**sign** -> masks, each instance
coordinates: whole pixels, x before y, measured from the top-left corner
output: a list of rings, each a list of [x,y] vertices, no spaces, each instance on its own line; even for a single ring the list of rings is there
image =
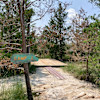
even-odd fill
[[[38,61],[38,58],[32,54],[28,53],[24,53],[26,54],[23,53],[21,54],[16,54],[12,55],[11,59],[11,63],[12,62],[15,64],[19,64],[28,63],[32,61]]]

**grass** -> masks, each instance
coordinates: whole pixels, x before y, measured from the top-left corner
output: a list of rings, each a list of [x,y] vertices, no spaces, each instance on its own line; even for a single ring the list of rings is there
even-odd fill
[[[4,85],[2,85],[2,89],[0,91],[0,100],[28,100],[27,97],[26,93],[27,95],[26,90],[22,85],[23,84],[19,82],[15,84],[7,89],[6,89]],[[33,65],[29,67],[30,74],[31,73],[35,73],[36,71],[36,66]],[[35,97],[39,97],[34,94],[33,95]]]
[[[61,68],[66,72],[66,71],[70,73],[76,77],[77,78],[82,79],[80,80],[85,80],[86,75],[86,71],[84,67],[82,69],[82,65],[83,67],[84,65],[77,63],[68,63],[68,65],[64,67]]]
[[[68,63],[68,65],[64,67],[62,67],[65,72],[66,72],[66,71],[70,73],[77,78],[81,80],[86,80],[86,68],[84,64],[75,62],[76,63]],[[94,66],[96,67],[92,66],[89,65],[89,80],[88,81],[98,86],[99,88],[100,86],[100,65],[99,67],[97,66],[98,67]]]
[[[3,85],[1,92],[0,90],[0,100],[27,100],[27,96],[25,95],[26,91],[24,87],[23,87],[21,83],[18,83],[16,84],[12,87],[10,89],[10,86],[7,90]]]

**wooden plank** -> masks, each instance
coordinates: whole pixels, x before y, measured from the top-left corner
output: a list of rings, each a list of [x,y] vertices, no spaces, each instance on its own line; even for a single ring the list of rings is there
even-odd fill
[[[55,74],[56,75],[61,79],[66,79],[60,74],[62,73],[60,73],[53,68],[51,67],[48,68],[51,69]]]
[[[62,80],[65,79],[60,73],[53,68],[51,67],[46,67],[46,70],[51,74],[57,78]]]
[[[31,62],[31,65],[40,66],[65,66],[68,65],[60,61],[53,59],[40,59],[36,62]]]
[[[47,67],[46,70],[51,74],[58,79],[60,78],[56,75]]]

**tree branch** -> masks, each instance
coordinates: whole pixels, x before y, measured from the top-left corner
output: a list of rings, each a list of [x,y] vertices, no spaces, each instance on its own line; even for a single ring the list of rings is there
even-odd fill
[[[29,24],[41,19],[42,19],[49,10],[53,3],[53,0],[51,4],[51,6],[50,4],[48,8],[45,12],[45,13],[38,18],[26,24]]]
[[[5,45],[5,44],[12,45],[20,46],[22,45],[18,43],[14,43],[4,42],[5,43],[0,43],[0,44]]]
[[[25,47],[29,47],[35,45],[37,43],[33,43],[28,45]]]
[[[11,50],[15,50],[22,51],[22,49],[14,48],[10,47],[6,47],[4,48],[0,48],[0,50],[10,49]]]

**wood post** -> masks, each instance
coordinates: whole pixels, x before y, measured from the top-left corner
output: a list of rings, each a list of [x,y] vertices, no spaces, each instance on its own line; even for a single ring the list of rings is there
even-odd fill
[[[22,51],[23,53],[27,53],[26,43],[25,34],[25,27],[24,23],[25,25],[24,20],[24,5],[25,1],[24,0],[22,1],[22,5],[20,5],[20,0],[17,0],[18,5],[17,3],[18,7],[20,16],[20,20],[22,33]],[[33,100],[33,98],[31,88],[29,74],[28,63],[25,63],[24,66],[25,77],[27,90],[28,100]]]

